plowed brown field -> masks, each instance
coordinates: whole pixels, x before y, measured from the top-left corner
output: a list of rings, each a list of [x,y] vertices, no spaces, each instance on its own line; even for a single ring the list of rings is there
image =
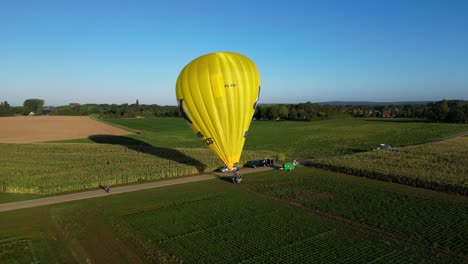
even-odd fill
[[[92,135],[104,134],[109,135],[126,135],[132,133],[97,121],[88,117],[76,116],[21,116],[19,117],[0,117],[0,143],[27,143],[51,141],[72,139],[85,138]]]

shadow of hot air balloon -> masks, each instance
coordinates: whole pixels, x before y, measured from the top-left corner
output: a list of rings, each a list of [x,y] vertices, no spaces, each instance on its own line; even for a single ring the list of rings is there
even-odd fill
[[[101,144],[105,144],[120,145],[132,150],[139,152],[156,156],[164,159],[171,160],[175,161],[181,164],[190,165],[196,167],[199,173],[205,172],[207,165],[202,163],[198,160],[186,155],[178,150],[170,148],[159,147],[155,147],[143,141],[129,137],[123,136],[108,135],[102,134],[100,135],[92,135],[88,137],[91,141]]]

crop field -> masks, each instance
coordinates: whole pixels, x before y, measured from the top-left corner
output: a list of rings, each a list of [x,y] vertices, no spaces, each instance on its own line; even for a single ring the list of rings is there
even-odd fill
[[[233,263],[253,263],[258,262],[281,263],[305,263],[311,260],[318,262],[344,258],[352,262],[364,262],[376,259],[391,251],[395,260],[405,258],[396,252],[400,245],[386,245],[364,232],[354,232],[325,221],[319,218],[306,215],[302,213],[270,205],[262,201],[253,200],[234,193],[228,196],[226,194],[212,197],[204,197],[197,200],[189,201],[172,206],[163,207],[153,210],[125,215],[124,219],[145,238],[155,242],[158,246],[167,250],[155,256],[171,255],[173,259],[183,262],[214,263],[228,262]],[[239,204],[247,204],[245,208],[239,206]]]
[[[88,117],[76,116],[21,116],[17,117],[0,117],[0,143],[26,143],[50,141],[85,138],[92,135],[102,134],[118,136],[130,134],[129,132],[94,120]]]
[[[468,137],[457,138],[428,144],[398,148],[393,151],[374,151],[331,158],[325,158],[314,161],[313,166],[354,175],[401,183],[416,186],[468,195]]]
[[[17,240],[13,239],[5,239],[0,241],[0,260],[5,261],[1,263],[5,263],[7,261],[13,260],[17,263],[38,263],[38,260],[34,253],[32,243],[31,241],[18,239]]]
[[[299,168],[293,172],[278,172],[273,176],[260,172],[257,177],[244,186],[249,190],[275,198],[288,204],[294,204],[329,215],[352,221],[356,224],[374,228],[385,233],[391,233],[403,239],[408,239],[431,247],[443,249],[451,252],[468,256],[468,230],[467,226],[468,212],[468,197],[435,192],[430,190],[418,189],[413,187],[355,177],[347,177],[343,174],[322,171],[318,169]]]
[[[120,136],[103,134],[90,135],[85,138],[45,144],[0,144],[1,179],[0,185],[2,192],[48,194],[94,188],[101,183],[121,184],[189,175],[212,170],[221,165],[221,161],[216,158],[193,133],[182,118],[149,118],[147,119],[109,119],[104,121],[138,132],[130,135]],[[444,124],[436,124],[417,122],[410,122],[348,119],[311,122],[282,122],[260,121],[253,122],[242,156],[241,165],[247,160],[272,157],[280,162],[294,159],[326,157],[365,151],[373,148],[382,142],[398,145],[407,145],[425,142],[468,129],[468,125]],[[440,166],[432,170],[445,170],[446,165],[439,161]],[[10,197],[0,198],[7,201]],[[86,118],[91,121],[100,124],[99,122]]]
[[[4,192],[23,193],[39,193],[43,194],[65,192],[97,187],[101,183],[122,184],[140,181],[153,180],[197,174],[207,171],[211,171],[221,165],[218,159],[209,149],[176,149],[158,148],[147,146],[130,145],[126,146],[106,144],[51,144],[1,144],[0,163],[1,187]],[[276,154],[264,151],[254,152],[245,150],[242,162]]]
[[[244,149],[251,150],[267,150],[286,154],[286,159],[306,159],[341,155],[371,150],[375,148],[382,143],[400,146],[419,144],[468,130],[468,124],[451,124],[395,121],[381,120],[345,119],[343,120],[331,120],[310,122],[272,121],[253,121],[246,142]],[[107,122],[142,131],[141,134],[131,135],[131,137],[145,142],[151,145],[171,148],[188,147],[202,147],[203,145],[182,118],[149,118],[147,119],[108,119]]]
[[[271,171],[248,175],[242,184],[234,185],[222,179],[167,187],[23,210],[2,213],[0,219],[0,263],[14,263],[15,259],[21,257],[28,262],[37,260],[42,263],[69,262],[116,263],[120,262],[143,263],[153,262],[164,263],[367,263],[466,263],[468,256],[466,220],[468,216],[468,198],[364,178],[359,178],[312,168],[303,167],[289,172]],[[35,221],[26,220],[28,215],[35,215]]]

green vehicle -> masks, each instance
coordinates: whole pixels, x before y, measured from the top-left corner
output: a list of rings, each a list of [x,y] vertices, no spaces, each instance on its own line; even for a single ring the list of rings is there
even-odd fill
[[[283,170],[287,171],[288,170],[293,170],[295,167],[293,163],[284,163],[283,166]]]

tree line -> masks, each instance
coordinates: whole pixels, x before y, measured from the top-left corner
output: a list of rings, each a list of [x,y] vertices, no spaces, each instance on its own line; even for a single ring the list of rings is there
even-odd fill
[[[308,102],[296,104],[266,104],[258,105],[253,119],[260,120],[280,120],[307,121],[346,118],[408,118],[421,119],[433,122],[441,122],[468,123],[468,101],[458,100],[444,100],[426,104],[380,105],[326,105]],[[27,115],[32,112],[36,115],[48,114],[49,115],[57,115],[80,116],[93,115],[103,118],[124,118],[147,117],[182,117],[182,114],[177,106],[162,106],[154,104],[149,105],[139,104],[138,100],[132,104],[82,104],[74,103],[62,106],[44,106],[44,100],[40,99],[28,99],[24,101],[23,106],[10,106],[7,101],[0,102],[0,116]]]
[[[437,102],[420,105],[415,104],[395,105],[345,105],[341,106],[331,105],[323,105],[309,102],[297,104],[278,104],[262,105],[258,106],[254,117],[258,120],[294,120],[305,121],[329,119],[344,118],[348,117],[357,118],[405,118],[422,119],[434,122],[443,122],[468,123],[468,101],[456,100],[449,101],[443,100]]]
[[[147,117],[180,117],[181,114],[177,106],[162,106],[154,104],[149,105],[141,104],[140,105],[138,100],[133,104],[128,104],[128,103],[117,105],[119,104],[71,104],[64,106],[53,107],[49,108],[49,115],[70,115],[68,116],[80,115],[84,116],[89,115],[95,115],[101,118],[124,118]]]
[[[9,116],[11,116],[15,114],[14,108],[11,107],[7,101],[0,101],[0,117]]]
[[[320,105],[315,103],[307,102],[308,103],[290,104],[270,104],[258,105],[254,117],[257,120],[288,120],[303,121],[320,120],[327,119],[346,118],[350,116],[346,109],[342,107],[330,105]]]
[[[468,101],[460,100],[444,100],[420,105],[413,104],[397,105],[363,106],[353,107],[349,107],[349,112],[352,117],[379,117],[402,118],[409,118],[422,119],[434,122],[468,123]]]
[[[24,101],[23,106],[12,106],[6,101],[0,101],[0,116],[27,115],[31,113],[31,112],[35,114],[37,113],[42,114],[44,104],[44,100],[40,99],[28,99]]]

